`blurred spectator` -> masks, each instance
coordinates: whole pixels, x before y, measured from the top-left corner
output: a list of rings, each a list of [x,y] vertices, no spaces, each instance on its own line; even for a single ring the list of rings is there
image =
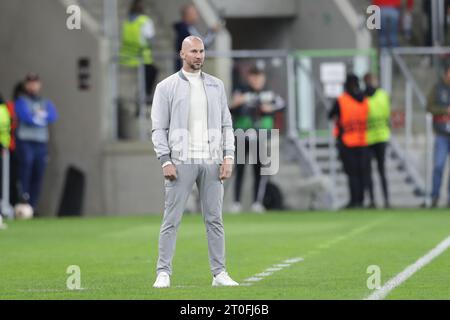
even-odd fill
[[[247,84],[236,89],[233,94],[232,102],[230,107],[233,118],[234,129],[241,129],[245,131],[249,129],[264,129],[269,130],[274,128],[274,114],[285,107],[284,100],[277,93],[266,87],[266,74],[258,68],[254,67],[250,69],[246,80]],[[252,211],[261,212],[265,210],[262,203],[265,191],[265,183],[261,182],[261,163],[259,157],[259,148],[262,146],[257,142],[256,159],[256,164],[252,164],[254,175],[254,185]],[[245,169],[245,164],[241,163],[236,163],[236,175],[234,193],[233,197],[234,201],[230,211],[235,213],[241,211],[241,194]],[[245,143],[246,161],[249,154],[251,136],[246,135]],[[258,137],[253,138],[258,142]],[[240,150],[237,146],[235,150]],[[237,155],[234,159],[238,160]]]
[[[24,197],[28,200],[30,205],[35,209],[37,204],[41,189],[42,182],[48,157],[49,125],[56,121],[57,117],[57,112],[54,104],[50,101],[40,96],[42,85],[40,78],[37,74],[30,73],[26,77],[24,83],[24,88],[25,92],[15,101],[15,105],[18,122],[18,127],[16,131],[16,143],[19,162],[19,176],[21,187]]]
[[[383,194],[384,204],[385,209],[390,207],[388,188],[385,170],[385,159],[386,149],[390,136],[390,98],[386,91],[378,87],[378,81],[375,75],[369,73],[364,76],[365,88],[364,94],[369,100],[369,112],[368,117],[367,140],[370,151],[370,158],[374,157],[377,163],[378,173],[380,177]],[[368,186],[370,197],[370,207],[375,208],[375,202],[373,190],[373,185],[371,175],[369,175]],[[369,165],[369,169],[371,169],[371,165]]]
[[[369,168],[370,164],[370,156],[367,141],[367,124],[369,109],[369,105],[368,100],[360,89],[358,77],[352,74],[348,74],[345,84],[345,91],[337,100],[334,106],[330,111],[328,115],[329,119],[335,119],[336,123],[337,146],[339,151],[339,155],[343,164],[344,171],[348,177],[350,200],[346,208],[362,208],[364,203],[364,192],[367,187],[370,172]]]
[[[7,102],[7,105],[11,120],[11,129],[10,154],[10,201],[12,205],[16,205],[21,199],[20,182],[18,176],[18,172],[19,164],[16,149],[16,131],[18,124],[18,122],[15,110],[15,101],[24,93],[24,89],[23,82],[19,81],[14,87],[11,100]]]
[[[432,0],[423,0],[422,5],[422,10],[426,17],[426,26],[424,42],[425,40],[425,46],[434,46],[433,39],[433,32],[432,9]],[[448,45],[450,42],[448,29],[450,24],[450,0],[444,0],[444,6],[443,10],[445,14],[444,23],[444,37],[443,41],[445,42],[440,45]]]
[[[405,40],[409,42],[412,40],[413,34],[413,17],[412,10],[406,10],[403,15],[402,20],[402,27],[403,33]]]
[[[6,103],[3,99],[3,97],[0,93],[0,161],[0,193],[3,200],[3,173],[4,175],[3,168],[3,149],[8,149],[10,145],[11,135],[10,129],[11,127],[11,120]],[[4,209],[2,206],[0,209]],[[0,212],[3,213],[5,212]]]
[[[10,118],[8,109],[5,101],[4,100],[2,95],[0,93],[0,147],[8,149],[10,145],[11,137],[10,126],[11,128],[11,118]]]
[[[137,68],[142,64],[144,64],[145,70],[145,85],[147,104],[151,104],[151,98],[155,85],[158,73],[158,69],[154,66],[151,47],[153,39],[155,35],[155,30],[153,22],[144,12],[144,5],[142,0],[134,0],[131,5],[127,19],[123,24],[122,29],[122,44],[120,52],[121,59],[121,65],[132,68]]]
[[[432,5],[431,0],[423,0],[422,5],[422,10],[426,17],[426,24],[427,26],[425,32],[425,36],[424,40],[425,46],[433,46],[432,35]]]
[[[211,46],[220,27],[219,25],[212,29],[208,30],[207,35],[203,37],[196,27],[199,21],[199,14],[197,9],[194,4],[189,4],[182,7],[181,12],[181,17],[182,21],[174,24],[174,28],[176,33],[175,44],[175,50],[177,54],[180,52],[182,45],[184,39],[189,36],[196,36],[200,37],[203,41],[206,50]],[[182,65],[181,59],[177,56],[175,63],[175,70],[180,70]]]
[[[450,149],[450,64],[445,66],[443,77],[438,82],[431,90],[428,96],[427,105],[427,111],[433,115],[433,125],[435,134],[434,151],[434,165],[433,174],[432,197],[432,207],[436,208],[438,205],[443,174]],[[450,209],[450,182],[449,180],[447,204]]]
[[[396,47],[399,45],[398,36],[399,32],[400,18],[402,6],[402,0],[373,0],[372,3],[380,7],[381,21],[381,28],[379,31],[379,46],[383,48],[386,47]],[[409,19],[412,19],[412,11],[414,3],[414,0],[407,0],[407,10],[404,16],[409,17]]]

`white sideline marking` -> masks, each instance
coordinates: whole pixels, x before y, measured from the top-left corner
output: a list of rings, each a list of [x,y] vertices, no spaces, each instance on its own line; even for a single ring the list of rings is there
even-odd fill
[[[282,268],[278,268],[275,267],[271,268],[267,268],[266,271],[269,272],[273,272],[282,270]]]
[[[275,264],[262,272],[244,280],[241,284],[243,286],[250,286],[256,282],[260,281],[278,271],[280,271],[292,265],[292,264],[304,261],[304,258],[300,257],[285,259],[282,263]],[[325,243],[319,245],[319,250],[314,250],[307,253],[306,255],[310,255],[320,253],[320,249],[327,249],[331,246],[341,241],[363,232],[387,220],[389,218],[384,218],[355,229],[348,233],[349,234],[339,236]]]
[[[352,230],[349,233],[342,235],[337,236],[337,237],[319,244],[318,244],[316,248],[309,251],[304,255],[305,258],[309,256],[314,255],[321,253],[321,251],[326,250],[342,241],[346,240],[354,236],[364,232],[390,219],[390,218],[385,217],[380,219]]]
[[[299,262],[303,260],[303,258],[292,258],[294,259],[289,259],[284,261],[284,263],[286,263],[290,264]]]
[[[59,292],[72,292],[85,291],[88,289],[86,288],[81,288],[79,289],[70,290],[68,289],[21,289],[17,290],[18,292],[27,293],[40,293]]]
[[[262,280],[262,278],[260,277],[251,277],[247,279],[246,278],[245,282],[256,282]]]
[[[280,263],[282,264],[277,264],[273,266],[278,267],[282,268],[290,266],[290,263]]]
[[[242,284],[241,285],[245,286],[249,286],[256,282],[260,281],[276,272],[281,270],[284,268],[291,266],[292,264],[300,262],[304,260],[303,258],[299,257],[297,258],[293,258],[285,260],[283,263],[273,265],[262,272],[244,280]]]
[[[417,260],[416,262],[409,266],[400,273],[393,278],[386,282],[381,288],[377,290],[369,296],[366,300],[380,300],[385,298],[391,291],[397,287],[430,262],[450,247],[450,236],[449,236],[426,254]]]

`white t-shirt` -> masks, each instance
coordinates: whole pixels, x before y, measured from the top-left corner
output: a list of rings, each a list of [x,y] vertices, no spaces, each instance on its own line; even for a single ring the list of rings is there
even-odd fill
[[[190,83],[190,98],[189,121],[188,123],[189,139],[188,158],[195,159],[206,159],[210,158],[210,155],[208,139],[207,110],[207,98],[200,71],[195,73],[189,73],[182,69],[182,71]]]

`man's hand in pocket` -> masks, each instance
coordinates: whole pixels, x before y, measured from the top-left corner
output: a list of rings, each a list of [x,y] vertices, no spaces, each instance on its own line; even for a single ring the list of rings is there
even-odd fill
[[[177,179],[177,175],[176,168],[174,164],[169,164],[163,168],[163,174],[165,178],[170,180],[171,181],[175,180]]]

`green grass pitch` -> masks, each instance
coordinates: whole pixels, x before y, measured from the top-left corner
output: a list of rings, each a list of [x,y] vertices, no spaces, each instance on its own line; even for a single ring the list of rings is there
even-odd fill
[[[367,266],[378,265],[381,271],[381,282],[384,283],[421,257],[450,235],[450,212],[443,210],[402,210],[380,211],[368,211],[318,212],[288,212],[263,214],[224,215],[228,271],[236,281],[241,282],[287,259],[300,257],[304,260],[284,268],[251,285],[229,288],[212,288],[209,269],[205,229],[200,215],[185,215],[179,230],[171,289],[153,289],[161,216],[104,217],[90,218],[43,219],[9,222],[8,230],[0,231],[0,299],[238,299],[363,299],[371,293],[366,284],[368,279]],[[386,299],[450,299],[450,249],[444,252],[389,294]],[[81,290],[71,291],[66,288],[67,268],[71,265],[78,265],[81,270]]]

